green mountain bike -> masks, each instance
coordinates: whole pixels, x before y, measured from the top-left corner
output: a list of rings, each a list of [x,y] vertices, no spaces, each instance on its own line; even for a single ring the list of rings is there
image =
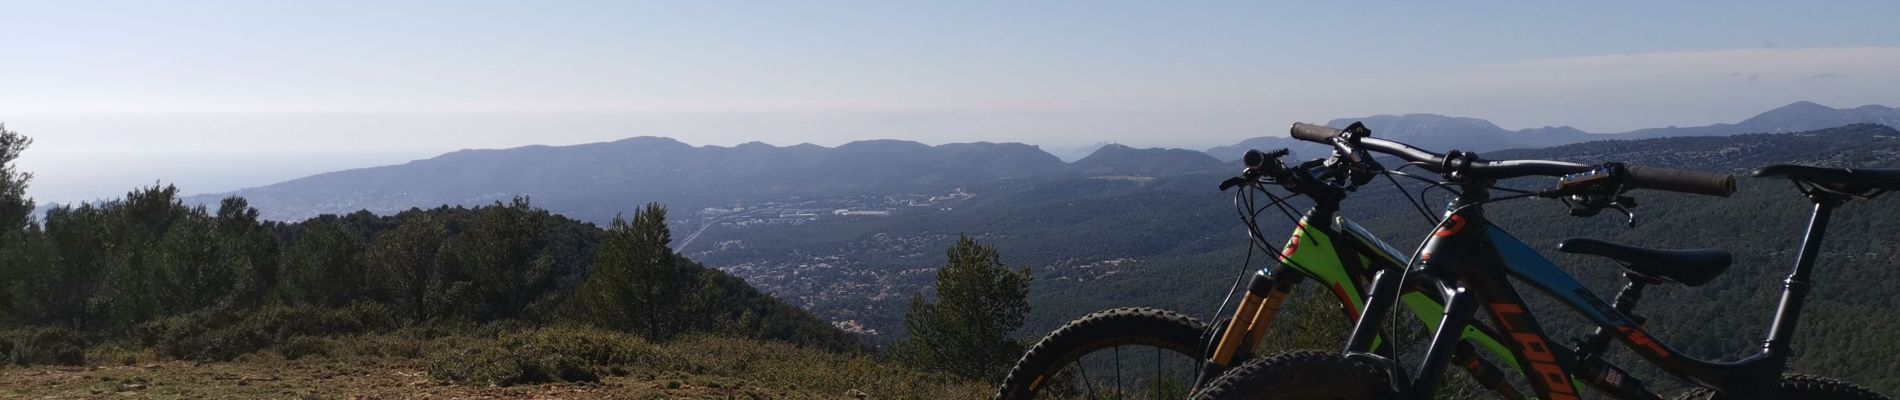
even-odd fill
[[[1880,399],[1885,397],[1849,383],[1805,375],[1784,375],[1795,331],[1831,212],[1850,199],[1869,199],[1888,190],[1900,189],[1900,171],[1820,168],[1780,165],[1756,169],[1754,176],[1790,179],[1813,204],[1812,217],[1760,352],[1735,362],[1716,362],[1692,357],[1650,336],[1633,310],[1646,285],[1670,283],[1692,286],[1705,283],[1725,270],[1731,257],[1720,251],[1656,251],[1575,238],[1560,243],[1559,251],[1609,257],[1623,263],[1628,281],[1613,303],[1606,303],[1534,250],[1485,218],[1484,205],[1504,200],[1541,197],[1600,207],[1614,207],[1631,202],[1624,192],[1638,188],[1725,196],[1734,190],[1733,176],[1610,164],[1592,165],[1540,160],[1481,160],[1475,154],[1455,151],[1443,155],[1372,137],[1360,125],[1343,130],[1316,125],[1294,124],[1293,137],[1355,151],[1370,151],[1391,155],[1441,175],[1457,191],[1443,219],[1420,246],[1415,263],[1404,269],[1375,272],[1370,295],[1342,352],[1295,351],[1254,359],[1225,373],[1199,395],[1209,399],[1431,399],[1446,365],[1458,365],[1463,333],[1480,310],[1501,330],[1509,353],[1537,397],[1556,400],[1581,398],[1584,385],[1616,398],[1661,399],[1641,382],[1601,356],[1611,340],[1618,340],[1655,367],[1703,387],[1684,398],[1772,399],[1777,398]],[[1378,350],[1379,331],[1386,315],[1416,289],[1442,294],[1443,307],[1426,312],[1439,320],[1422,360],[1412,369]],[[1544,332],[1509,279],[1513,278],[1543,291],[1600,327],[1573,346],[1560,345]],[[1533,176],[1559,177],[1554,188],[1492,197],[1497,180]]]
[[[1286,150],[1269,153],[1250,151],[1243,160],[1246,166],[1241,175],[1222,183],[1221,190],[1238,188],[1234,195],[1237,210],[1255,248],[1279,255],[1274,262],[1252,274],[1244,295],[1225,321],[1211,326],[1176,312],[1149,308],[1123,308],[1100,311],[1069,322],[1036,343],[1021,358],[998,388],[997,399],[1065,398],[1184,398],[1230,367],[1250,359],[1290,293],[1301,284],[1312,280],[1339,300],[1343,316],[1354,321],[1366,300],[1365,287],[1378,271],[1399,271],[1408,259],[1349,219],[1335,215],[1341,203],[1353,190],[1387,171],[1373,169],[1364,151],[1336,151],[1332,156],[1290,167],[1281,162]],[[1478,383],[1508,399],[1522,398],[1504,379],[1504,370],[1478,356],[1481,349],[1514,368],[1518,367],[1498,333],[1478,323],[1460,326],[1453,355]],[[1294,214],[1280,197],[1267,190],[1273,186],[1312,200],[1313,204],[1298,221],[1291,237],[1276,252],[1260,232],[1256,217],[1277,205],[1290,220]],[[1398,297],[1421,315],[1434,315],[1445,300],[1438,292],[1409,290]],[[1428,329],[1437,329],[1439,321],[1421,317]],[[1263,196],[1272,200],[1268,206],[1259,206],[1255,200]]]

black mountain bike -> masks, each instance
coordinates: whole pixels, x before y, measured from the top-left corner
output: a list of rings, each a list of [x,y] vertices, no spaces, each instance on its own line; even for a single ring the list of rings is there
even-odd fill
[[[1760,353],[1736,362],[1716,362],[1695,358],[1651,337],[1633,310],[1645,286],[1659,283],[1702,284],[1725,270],[1731,257],[1720,251],[1652,251],[1575,238],[1560,243],[1560,251],[1607,256],[1624,262],[1628,283],[1609,305],[1529,247],[1485,219],[1482,206],[1491,202],[1540,196],[1603,204],[1627,203],[1626,189],[1641,188],[1721,196],[1733,192],[1734,177],[1615,164],[1591,165],[1539,160],[1488,161],[1461,151],[1438,154],[1394,142],[1371,138],[1362,130],[1340,130],[1317,125],[1295,124],[1291,133],[1298,139],[1388,154],[1441,175],[1458,191],[1443,219],[1419,248],[1416,263],[1401,271],[1380,271],[1371,283],[1371,294],[1342,353],[1311,351],[1289,352],[1257,359],[1220,377],[1201,396],[1214,399],[1373,398],[1427,399],[1432,396],[1441,372],[1454,360],[1458,328],[1469,325],[1481,308],[1509,339],[1508,346],[1536,396],[1554,400],[1579,398],[1584,384],[1615,398],[1660,399],[1637,379],[1600,357],[1611,339],[1619,340],[1653,365],[1703,387],[1684,397],[1878,399],[1886,397],[1851,384],[1805,375],[1783,375],[1816,258],[1832,211],[1850,199],[1867,199],[1900,187],[1900,170],[1858,170],[1779,165],[1756,169],[1755,177],[1790,179],[1813,204],[1812,217]],[[1434,291],[1448,299],[1438,316],[1441,320],[1420,364],[1409,370],[1397,360],[1372,351],[1380,325],[1406,287]],[[1515,278],[1549,294],[1600,327],[1574,347],[1557,345],[1539,325],[1507,278]],[[1529,176],[1560,177],[1554,189],[1492,197],[1496,180]]]
[[[1310,280],[1339,300],[1341,316],[1353,321],[1365,300],[1366,286],[1376,271],[1399,271],[1408,262],[1397,251],[1351,221],[1334,215],[1350,192],[1379,176],[1406,175],[1375,168],[1366,152],[1340,147],[1329,157],[1289,167],[1279,160],[1287,151],[1248,152],[1242,174],[1221,184],[1222,191],[1237,187],[1235,206],[1250,236],[1251,250],[1258,249],[1277,256],[1276,261],[1254,273],[1243,297],[1227,319],[1212,326],[1174,312],[1150,308],[1121,308],[1097,312],[1070,322],[1036,343],[1017,363],[999,387],[996,399],[1072,398],[1184,398],[1228,368],[1250,359],[1291,291]],[[1478,323],[1459,327],[1452,357],[1481,385],[1508,399],[1522,398],[1511,385],[1504,384],[1505,370],[1477,356],[1485,352],[1514,368],[1518,366],[1497,332]],[[1266,190],[1274,186],[1313,201],[1284,247],[1273,247],[1259,231],[1257,216],[1276,206],[1291,220],[1294,214],[1283,199]],[[1408,291],[1398,296],[1419,315],[1434,314],[1445,299],[1433,291]],[[1438,320],[1420,318],[1427,328],[1437,327]],[[1262,195],[1273,201],[1261,207],[1254,200]],[[1383,340],[1375,339],[1372,347],[1382,349]],[[1415,204],[1424,216],[1430,214]]]

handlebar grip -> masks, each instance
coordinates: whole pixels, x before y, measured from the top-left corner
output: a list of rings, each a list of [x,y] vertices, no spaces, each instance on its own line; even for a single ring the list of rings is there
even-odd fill
[[[1628,166],[1626,182],[1631,187],[1727,197],[1735,191],[1736,187],[1735,179],[1732,175],[1666,168],[1637,166]]]
[[[1322,125],[1295,122],[1291,128],[1291,136],[1296,139],[1325,144],[1331,144],[1331,139],[1344,132],[1339,129],[1333,128]]]

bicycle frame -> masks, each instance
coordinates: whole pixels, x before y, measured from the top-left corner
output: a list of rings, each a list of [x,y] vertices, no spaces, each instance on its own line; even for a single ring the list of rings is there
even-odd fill
[[[1639,381],[1598,356],[1603,346],[1574,349],[1556,345],[1535,320],[1507,277],[1513,277],[1552,296],[1600,327],[1588,342],[1603,342],[1602,335],[1611,335],[1651,363],[1672,374],[1738,398],[1774,398],[1809,284],[1809,278],[1832,210],[1846,200],[1844,196],[1824,193],[1809,193],[1815,206],[1792,273],[1785,282],[1782,298],[1760,353],[1736,362],[1713,362],[1686,355],[1650,336],[1639,321],[1624,310],[1608,304],[1520,240],[1484,219],[1482,204],[1488,199],[1487,182],[1461,184],[1465,190],[1454,200],[1446,222],[1435,228],[1422,249],[1421,262],[1401,279],[1384,271],[1373,279],[1373,293],[1354,328],[1346,349],[1349,356],[1367,359],[1401,373],[1398,362],[1374,353],[1377,328],[1402,288],[1419,287],[1440,292],[1445,300],[1437,329],[1415,376],[1394,373],[1400,398],[1430,398],[1445,364],[1453,361],[1455,342],[1463,336],[1449,334],[1469,324],[1479,308],[1484,308],[1495,325],[1512,339],[1506,345],[1538,397],[1555,400],[1580,398],[1581,382],[1618,397],[1659,399]]]
[[[1198,384],[1204,384],[1220,371],[1232,366],[1241,350],[1257,346],[1272,323],[1282,303],[1295,287],[1309,279],[1315,280],[1340,300],[1342,309],[1349,320],[1357,320],[1359,311],[1366,303],[1363,289],[1375,272],[1401,269],[1405,263],[1396,250],[1346,218],[1333,216],[1336,205],[1323,200],[1301,219],[1274,265],[1262,269],[1254,274],[1245,295],[1226,327],[1212,347],[1213,351],[1206,360],[1212,373],[1202,375]],[[1507,398],[1521,398],[1504,380],[1503,370],[1477,357],[1473,344],[1516,366],[1508,348],[1498,340],[1500,336],[1481,325],[1468,324],[1460,327],[1460,343],[1456,356],[1479,383]],[[1441,303],[1429,293],[1413,291],[1402,294],[1403,301],[1421,316],[1436,313]],[[1438,321],[1421,318],[1429,330],[1438,330]]]

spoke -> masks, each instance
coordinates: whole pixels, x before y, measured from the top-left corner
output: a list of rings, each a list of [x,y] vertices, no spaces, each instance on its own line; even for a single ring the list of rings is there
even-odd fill
[[[1117,346],[1113,348],[1114,350],[1115,364],[1114,368],[1115,374],[1115,395],[1117,399],[1125,398],[1125,392],[1123,384],[1122,386],[1121,376],[1120,351],[1119,353],[1120,346]]]
[[[1086,354],[1076,360],[1075,364],[1083,381],[1083,385],[1090,399],[1096,399],[1097,397],[1093,389],[1094,388],[1088,377],[1085,365],[1086,363]]]
[[[1157,385],[1162,379],[1162,353],[1161,348],[1157,346],[1154,351],[1155,355],[1155,362],[1154,377],[1148,385],[1151,388],[1158,388],[1154,390],[1154,398],[1158,398],[1162,397]]]

